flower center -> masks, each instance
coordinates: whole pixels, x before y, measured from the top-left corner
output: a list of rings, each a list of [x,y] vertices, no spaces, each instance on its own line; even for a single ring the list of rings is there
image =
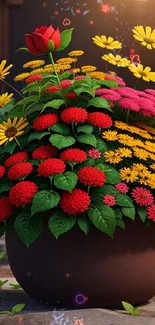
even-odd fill
[[[146,37],[145,36],[144,41],[149,44],[153,44],[154,43],[154,39],[148,38],[150,37]]]
[[[17,131],[18,130],[14,127],[11,127],[7,129],[5,133],[5,134],[8,138],[13,137],[16,135]]]

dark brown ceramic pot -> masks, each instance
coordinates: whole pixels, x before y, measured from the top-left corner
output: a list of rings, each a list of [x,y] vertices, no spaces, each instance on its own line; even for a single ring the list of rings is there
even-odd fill
[[[28,295],[39,301],[45,302],[49,302],[55,305],[58,304],[63,307],[110,307],[121,306],[122,300],[135,304],[142,304],[151,298],[155,293],[155,224],[146,228],[140,221],[133,222],[129,220],[126,226],[126,232],[118,228],[115,235],[114,240],[105,235],[94,228],[93,227],[87,237],[76,227],[56,240],[49,231],[46,224],[43,232],[39,239],[28,248],[24,245],[15,233],[7,233],[6,240],[7,252],[12,271],[16,279]]]

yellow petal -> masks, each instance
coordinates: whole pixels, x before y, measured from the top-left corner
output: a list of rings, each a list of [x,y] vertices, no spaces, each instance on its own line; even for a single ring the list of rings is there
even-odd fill
[[[138,64],[138,68],[137,71],[142,72],[143,70],[143,65],[142,64]]]
[[[114,40],[114,38],[110,37],[109,36],[107,41],[109,44],[112,43]]]
[[[10,142],[14,140],[14,137],[11,137],[7,140]]]
[[[100,40],[105,43],[106,41],[107,43],[107,37],[105,35],[101,35],[101,36]]]
[[[15,126],[17,128],[23,124],[25,120],[23,117],[21,117]]]
[[[4,144],[8,139],[6,138],[0,141],[0,145]]]
[[[152,32],[152,28],[150,26],[146,26],[146,36],[149,38]]]
[[[144,30],[144,27],[142,26],[138,26],[135,28],[144,38],[146,35],[146,34]]]
[[[13,65],[11,64],[3,70],[3,73],[5,73],[13,67]]]
[[[137,40],[141,42],[143,41],[143,38],[141,36],[133,35],[133,37]]]
[[[141,78],[142,76],[142,75],[138,73],[134,73],[134,76],[138,78]]]
[[[0,124],[0,131],[1,129],[6,131],[7,129],[4,125]],[[3,123],[4,123],[4,122],[3,121]]]
[[[147,82],[151,81],[150,80],[148,77],[144,76],[142,76],[142,79]]]
[[[147,44],[147,49],[151,50],[152,49],[152,45],[151,44]]]
[[[148,74],[151,70],[151,68],[147,66],[144,70],[144,73]]]
[[[150,72],[148,76],[151,81],[155,82],[155,72]]]
[[[16,136],[19,136],[23,134],[24,132],[25,131],[20,131],[16,133]]]
[[[29,123],[26,123],[22,124],[19,128],[18,126],[17,131],[19,131],[26,127]]]
[[[2,61],[0,65],[0,72],[2,72],[7,62],[6,60],[2,60]]]
[[[12,125],[11,119],[9,117],[7,121],[8,128],[10,128]]]
[[[16,124],[18,119],[19,118],[15,117],[12,123],[12,127],[15,127]]]

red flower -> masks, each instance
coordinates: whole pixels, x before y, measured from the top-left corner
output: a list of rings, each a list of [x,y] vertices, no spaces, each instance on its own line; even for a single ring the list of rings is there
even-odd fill
[[[88,114],[86,110],[82,108],[74,107],[69,107],[71,108],[67,108],[61,113],[61,117],[62,121],[69,124],[70,123],[84,123],[88,118]]]
[[[58,116],[56,114],[50,113],[48,114],[46,114],[42,115],[35,120],[32,127],[34,127],[32,128],[38,131],[41,131],[47,129],[52,126],[58,122]]]
[[[38,160],[44,159],[51,158],[57,155],[58,149],[49,144],[50,145],[43,145],[38,148],[35,150],[34,150],[32,154],[32,158]]]
[[[0,180],[5,174],[6,170],[4,166],[0,166]]]
[[[152,205],[154,203],[154,199],[153,195],[150,191],[150,190],[147,189],[142,187],[135,187],[137,188],[133,189],[132,193],[131,193],[133,198],[135,202],[141,206],[145,206]]]
[[[65,170],[66,166],[64,162],[60,159],[54,158],[50,158],[42,162],[38,167],[38,174],[41,176],[48,177],[56,174],[63,173]]]
[[[43,26],[39,27],[41,28],[36,28],[34,32],[31,33],[33,34],[25,34],[25,39],[27,47],[30,53],[37,55],[45,54],[46,53],[51,52],[57,48],[60,47],[61,41],[61,36],[59,28],[58,27],[55,31],[51,24],[49,27]]]
[[[147,213],[147,217],[148,219],[153,221],[154,223],[155,221],[155,204],[152,205],[146,208]]]
[[[44,91],[47,93],[58,92],[59,90],[58,86],[54,85],[55,86],[50,86]]]
[[[5,196],[7,197],[0,198],[0,221],[2,221],[6,219],[7,217],[11,217],[13,213],[13,207],[11,203],[10,202],[9,197]]]
[[[87,158],[86,154],[83,150],[77,149],[68,149],[66,150],[60,154],[60,158],[65,161],[71,162],[80,163],[84,162]]]
[[[75,77],[75,80],[80,80],[88,78],[87,77],[83,75],[79,75]]]
[[[11,168],[8,173],[8,178],[11,180],[17,180],[24,176],[25,176],[31,173],[33,169],[33,165],[31,163],[27,162],[21,162],[17,164],[12,167]]]
[[[77,96],[74,91],[69,93],[66,95],[67,98],[71,100],[76,98]]]
[[[67,192],[63,192],[61,198],[60,203],[62,210],[66,213],[73,215],[80,214],[85,211],[87,211],[91,202],[89,195],[84,191],[76,188],[72,191],[72,193]]]
[[[68,88],[68,87],[72,86],[72,84],[71,80],[69,80],[65,79],[67,80],[62,80],[61,83],[61,88],[64,89]]]
[[[101,128],[107,128],[111,127],[113,123],[112,124],[112,120],[111,117],[106,114],[105,114],[101,112],[92,112],[94,113],[90,113],[88,117],[88,122],[93,125]]]
[[[108,195],[105,195],[103,199],[103,203],[108,206],[114,206],[116,204],[116,200],[114,196],[112,195],[106,194]]]
[[[26,160],[28,156],[27,152],[18,152],[14,154],[9,157],[5,162],[5,167],[10,167],[22,161]]]
[[[38,81],[38,82],[42,80],[42,75],[40,74],[36,74],[38,75],[33,75],[27,78],[25,81],[27,84],[32,83]]]
[[[101,187],[104,185],[106,178],[105,173],[97,168],[93,167],[89,166],[91,167],[85,167],[81,169],[80,170],[78,173],[78,178],[80,182],[86,186]]]
[[[34,196],[38,191],[38,188],[34,182],[28,181],[23,181],[18,183],[10,189],[9,197],[10,199],[11,204],[15,205],[17,207],[24,206],[25,204],[29,204],[31,203]]]

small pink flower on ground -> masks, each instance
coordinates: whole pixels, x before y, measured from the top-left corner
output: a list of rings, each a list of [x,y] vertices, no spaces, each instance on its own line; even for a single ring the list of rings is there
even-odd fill
[[[136,187],[132,192],[131,194],[134,200],[137,204],[141,206],[145,206],[152,205],[154,203],[154,199],[152,193],[150,191],[145,188],[141,187]]]
[[[155,96],[155,90],[151,89],[145,89],[145,92],[154,96]]]
[[[106,205],[110,206],[114,206],[116,204],[116,200],[114,196],[112,195],[106,194],[103,198],[103,203]]]
[[[146,212],[147,210],[147,217],[148,219],[153,221],[154,223],[155,221],[155,204],[152,205],[148,207],[147,206]]]
[[[123,98],[119,101],[119,105],[124,108],[132,111],[139,112],[140,108],[138,104],[139,103],[136,103],[133,99],[127,98]]]
[[[88,151],[88,156],[95,159],[101,158],[101,152],[99,150],[95,149],[92,149]]]
[[[115,185],[115,188],[120,192],[124,194],[126,194],[127,193],[129,189],[128,186],[124,183],[119,183]]]

